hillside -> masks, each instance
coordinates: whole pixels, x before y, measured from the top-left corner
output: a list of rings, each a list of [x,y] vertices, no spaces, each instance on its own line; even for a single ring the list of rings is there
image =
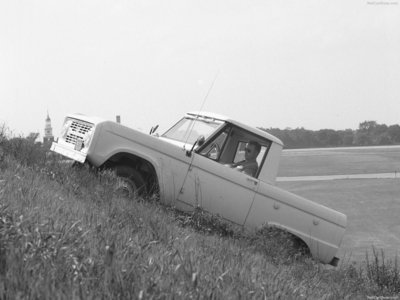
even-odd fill
[[[132,200],[121,198],[113,193],[117,178],[110,172],[96,173],[85,167],[75,168],[46,153],[39,145],[27,140],[12,142],[3,136],[0,140],[0,251],[0,299],[189,299],[193,298],[230,299],[364,299],[368,296],[395,296],[400,294],[400,278],[397,263],[383,261],[379,253],[372,254],[372,258],[362,266],[349,265],[346,261],[342,261],[337,268],[321,265],[299,252],[285,234],[266,229],[257,233],[246,233],[225,223],[217,217],[211,216],[200,210],[190,214],[182,214],[160,204],[155,196],[149,198]]]

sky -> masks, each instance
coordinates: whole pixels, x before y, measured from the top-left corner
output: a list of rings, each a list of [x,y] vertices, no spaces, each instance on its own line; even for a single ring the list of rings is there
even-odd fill
[[[255,127],[323,129],[356,129],[361,121],[372,120],[389,125],[400,124],[400,0],[383,1],[345,0],[270,1],[206,0],[197,1],[187,0],[80,0],[58,1],[0,0],[0,121],[15,134],[27,136],[31,131],[43,134],[47,111],[51,117],[54,135],[58,135],[65,115],[77,112],[113,120],[119,114],[124,125],[147,132],[153,125],[160,124],[159,131],[165,131],[188,111],[202,110],[222,114]]]

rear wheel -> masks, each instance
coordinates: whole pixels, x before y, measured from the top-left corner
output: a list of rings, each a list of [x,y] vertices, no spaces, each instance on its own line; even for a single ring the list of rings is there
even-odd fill
[[[120,165],[115,167],[116,174],[118,178],[116,189],[117,194],[120,196],[132,199],[139,196],[145,195],[147,191],[146,184],[145,180],[144,180],[142,175],[136,170],[128,166]]]

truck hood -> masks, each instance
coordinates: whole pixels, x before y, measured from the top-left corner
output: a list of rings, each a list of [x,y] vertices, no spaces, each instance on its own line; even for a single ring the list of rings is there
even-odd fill
[[[193,145],[188,143],[184,143],[179,141],[174,140],[163,137],[160,136],[159,139],[167,142],[174,145],[180,147],[178,148],[182,148],[186,150],[190,150],[191,149]]]
[[[67,115],[67,118],[71,118],[81,120],[89,123],[96,124],[106,121],[108,120],[99,117],[89,116],[83,114],[77,113],[72,113]]]

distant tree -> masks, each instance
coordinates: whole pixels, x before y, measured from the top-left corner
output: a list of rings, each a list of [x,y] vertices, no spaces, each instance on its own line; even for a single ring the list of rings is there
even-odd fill
[[[361,146],[365,146],[370,145],[372,144],[367,133],[359,131],[357,131],[354,138],[354,145]]]
[[[382,143],[387,143],[391,140],[384,134],[387,130],[387,126],[383,124],[382,126],[375,121],[365,121],[359,124],[359,128],[356,134],[356,144],[365,146],[368,145],[382,145]]]
[[[388,126],[385,124],[379,124],[375,121],[365,121],[360,123],[358,129],[354,130],[350,129],[336,131],[331,129],[323,129],[316,131],[308,130],[302,127],[294,129],[289,128],[281,129],[277,128],[261,129],[270,133],[282,140],[286,148],[298,148],[321,147],[352,146],[385,145],[400,144],[400,125],[394,125]]]
[[[351,129],[345,129],[347,130],[342,130],[338,131],[338,133],[340,137],[341,141],[341,145],[344,146],[352,146],[354,143],[354,131]]]
[[[372,133],[375,128],[376,128],[377,124],[377,122],[375,121],[365,121],[359,124],[359,128],[358,130],[364,133]]]
[[[387,131],[388,129],[387,125],[383,124],[377,124],[377,125],[374,129],[372,135],[373,133],[372,139],[372,143],[376,145],[384,145],[391,144],[391,141],[389,135]]]
[[[341,145],[341,139],[339,134],[337,131],[330,129],[321,129],[323,130],[319,130],[316,134],[317,134],[318,142],[319,146],[330,146],[332,147]]]
[[[390,135],[389,136],[388,132],[383,132],[377,136],[376,135],[375,143],[376,141],[376,145],[389,145],[393,144],[391,140]]]
[[[39,136],[39,133],[32,132],[27,136],[27,140],[34,142],[36,141]]]
[[[400,143],[400,125],[396,124],[397,125],[392,125],[388,127],[387,131],[392,142],[393,143]]]

